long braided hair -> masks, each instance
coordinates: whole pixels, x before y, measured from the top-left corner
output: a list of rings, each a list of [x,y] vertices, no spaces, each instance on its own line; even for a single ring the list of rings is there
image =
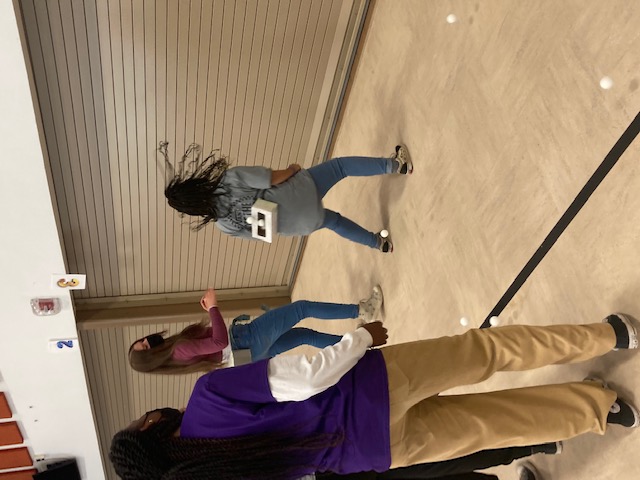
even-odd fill
[[[220,439],[201,439],[176,437],[172,434],[178,427],[174,418],[160,422],[144,431],[122,430],[113,437],[109,456],[118,475],[125,480],[293,480],[317,469],[314,459],[321,450],[342,443],[343,433],[321,434],[301,438],[295,435],[262,434]]]
[[[158,150],[164,156],[166,169],[171,176],[164,193],[169,205],[183,215],[195,216],[203,218],[192,228],[197,231],[206,226],[210,222],[214,222],[220,217],[215,198],[226,193],[215,193],[219,186],[221,180],[229,166],[227,159],[216,150],[212,151],[206,158],[202,159],[200,146],[194,143],[190,145],[179,163],[178,170],[174,169],[168,157],[168,142],[161,142]],[[190,155],[194,157],[192,161],[188,161]]]
[[[163,343],[147,350],[134,350],[134,345],[146,337],[135,340],[131,345],[128,352],[129,362],[132,368],[138,372],[164,374],[184,374],[198,372],[208,372],[224,365],[223,363],[214,361],[210,356],[203,355],[195,358],[189,363],[173,361],[173,352],[178,345],[190,342],[195,339],[206,338],[209,334],[209,321],[205,318],[201,323],[191,324],[178,333],[165,338]],[[156,332],[163,336],[166,331]]]

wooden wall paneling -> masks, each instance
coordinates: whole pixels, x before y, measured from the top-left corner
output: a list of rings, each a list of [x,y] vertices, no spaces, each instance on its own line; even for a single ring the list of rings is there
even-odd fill
[[[87,115],[87,124],[94,122],[93,128],[88,128],[89,131],[95,131],[95,143],[91,142],[92,154],[99,166],[92,171],[98,176],[100,184],[94,181],[95,189],[100,192],[101,198],[97,196],[96,205],[101,204],[104,216],[103,222],[98,223],[104,275],[104,290],[106,296],[115,296],[120,294],[118,246],[114,208],[115,202],[111,180],[111,172],[104,86],[97,9],[96,1],[82,2],[78,0],[74,0],[74,9],[78,11],[78,6],[84,7],[87,36],[86,43],[87,50],[86,57],[90,69],[91,95],[95,114],[93,120]]]
[[[228,152],[237,159],[239,165],[242,161],[238,156],[240,137],[240,123],[243,119],[239,113],[242,109],[242,105],[248,72],[251,49],[251,33],[247,33],[247,24],[250,19],[250,12],[256,10],[248,6],[248,1],[244,0],[234,3],[234,19],[230,71],[228,89],[228,112],[225,119],[228,131]],[[244,242],[233,241],[228,244],[231,248],[227,255],[228,261],[224,262],[223,273],[226,285],[234,285],[234,278],[240,268],[242,257],[246,252]]]
[[[197,37],[192,37],[190,13],[192,2],[178,2],[177,29],[176,111],[175,134],[176,138],[174,146],[176,150],[174,160],[178,162],[189,143],[187,139],[187,127],[186,123],[188,90],[188,72],[196,60],[190,54],[190,45],[197,42]],[[172,282],[176,289],[186,280],[187,264],[186,260],[187,254],[186,250],[189,244],[190,231],[187,226],[189,218],[185,217],[184,221],[180,221],[175,224],[173,262],[173,275]]]
[[[209,36],[209,57],[206,78],[206,87],[204,120],[203,148],[205,152],[220,148],[214,137],[216,130],[215,126],[217,98],[220,93],[218,89],[218,80],[220,72],[220,59],[222,44],[222,30],[224,2],[217,0],[212,3],[211,24],[211,30]],[[216,281],[215,273],[217,269],[219,258],[217,254],[221,234],[214,228],[206,228],[202,231],[204,256],[202,258],[202,264],[201,285],[214,285]]]
[[[84,3],[78,0],[68,0],[60,2],[60,14],[68,20],[63,22],[64,39],[71,85],[72,108],[76,127],[78,158],[82,178],[81,195],[86,205],[86,216],[83,220],[87,225],[90,237],[91,255],[94,265],[94,274],[88,276],[88,287],[99,296],[112,295],[112,292],[107,293],[105,286],[110,283],[108,278],[110,270],[108,255],[105,212],[110,206],[102,196],[101,163],[97,145],[96,112],[94,108],[92,76],[89,55],[89,44],[96,44],[95,38],[88,38],[86,15]],[[85,297],[87,292],[82,292]]]
[[[110,46],[110,56],[106,58],[111,64],[111,68],[113,87],[113,121],[116,143],[116,148],[110,158],[115,168],[114,172],[119,182],[114,182],[114,187],[120,187],[114,193],[114,197],[119,196],[121,201],[119,214],[122,233],[122,264],[126,273],[126,292],[130,294],[140,293],[135,262],[133,256],[135,248],[134,227],[131,223],[132,200],[130,195],[131,189],[131,182],[129,162],[129,136],[132,132],[128,124],[131,106],[126,100],[127,86],[125,79],[125,59],[123,43],[127,33],[122,23],[121,5],[119,0],[108,1],[106,30],[99,32],[109,40]]]
[[[167,51],[168,45],[168,9],[167,0],[155,2],[151,1],[155,7],[155,70],[157,74],[155,78],[155,128],[156,134],[154,148],[157,149],[159,142],[167,140],[167,129],[168,63],[169,65]],[[157,210],[157,253],[155,259],[157,265],[158,291],[165,291],[167,272],[167,245],[168,227],[171,213],[164,196],[163,189],[168,180],[169,175],[165,167],[164,160],[154,149],[152,152],[156,173],[157,189],[155,206]]]
[[[313,106],[317,103],[320,95],[323,78],[323,67],[328,60],[336,27],[336,23],[340,13],[340,2],[323,2],[323,8],[320,13],[320,18],[316,25],[314,36],[314,42],[311,57],[314,61],[309,63],[309,70],[305,74],[306,83],[305,94],[302,107],[299,112],[300,115],[296,118],[295,125],[300,126],[299,141],[292,142],[292,158],[298,158],[307,165],[311,164],[315,159],[306,157],[316,110]]]
[[[100,374],[99,360],[96,354],[97,350],[95,335],[90,335],[80,332],[79,337],[81,345],[81,350],[86,371],[90,397],[91,405],[98,436],[98,441],[102,452],[106,452],[110,444],[109,431],[104,428],[103,418],[107,411],[108,405],[102,382],[103,378]],[[114,478],[115,472],[107,456],[102,454],[101,459],[107,478]]]
[[[147,190],[147,223],[146,227],[144,256],[146,280],[145,284],[147,293],[155,293],[159,292],[158,259],[158,215],[159,207],[166,202],[157,195],[164,183],[158,180],[160,172],[156,151],[158,144],[157,134],[156,85],[157,77],[162,76],[160,72],[156,70],[157,40],[156,22],[158,2],[145,0],[142,4],[142,17],[141,22],[143,26],[142,39],[138,41],[143,44],[143,54],[140,68],[143,79],[140,84],[145,93],[144,117],[141,121],[145,134],[145,142],[139,142],[139,153],[141,161],[145,164],[144,172],[146,177],[142,180]]]
[[[176,131],[177,85],[178,31],[176,19],[178,15],[178,3],[174,1],[167,1],[166,30],[166,98],[165,141],[169,142],[169,154],[174,164],[179,160],[181,153],[178,149]],[[165,271],[165,288],[172,290],[177,285],[175,267],[176,244],[179,240],[179,226],[181,222],[179,216],[170,208],[166,208],[165,213],[166,222],[165,227],[166,236],[165,253],[166,262]]]
[[[121,179],[120,144],[116,114],[117,105],[116,96],[117,83],[113,65],[113,56],[117,55],[118,43],[112,45],[111,32],[112,15],[114,24],[119,13],[115,4],[101,1],[95,2],[96,18],[96,24],[99,54],[96,58],[100,58],[100,78],[104,112],[104,130],[102,134],[103,140],[106,144],[109,183],[110,191],[104,195],[110,195],[112,203],[111,213],[113,219],[112,234],[115,239],[115,248],[110,250],[112,264],[117,270],[112,275],[112,283],[118,287],[114,289],[114,294],[123,295],[129,293],[129,284],[133,284],[132,272],[127,267],[127,235],[124,222],[125,200],[123,196],[123,187]],[[115,23],[114,29],[119,26]]]
[[[140,254],[138,260],[141,272],[141,290],[143,294],[150,293],[150,263],[149,259],[150,231],[150,205],[154,200],[149,191],[149,169],[155,169],[155,162],[150,161],[150,154],[154,151],[148,152],[147,134],[151,133],[147,130],[147,118],[152,102],[147,98],[146,65],[146,58],[153,55],[152,51],[147,50],[146,37],[146,17],[148,4],[143,1],[132,2],[131,16],[132,22],[132,39],[131,44],[133,64],[132,72],[133,76],[133,88],[135,112],[135,135],[136,143],[132,155],[136,160],[136,164],[129,167],[136,172],[138,183],[138,195],[139,233]]]
[[[66,168],[66,163],[62,163],[60,159],[68,157],[64,140],[65,132],[58,80],[55,74],[49,75],[45,72],[55,72],[56,59],[53,53],[51,31],[47,6],[45,2],[24,1],[22,6],[27,30],[32,63],[47,145],[53,181],[56,185],[56,199],[64,242],[67,252],[66,260],[70,268],[76,267],[80,271],[84,271],[84,257],[81,250],[81,242],[78,234],[77,217],[74,207],[75,201],[71,176]]]
[[[228,77],[231,69],[231,56],[233,25],[233,3],[223,2],[217,3],[218,9],[214,10],[219,19],[216,23],[220,33],[220,41],[215,43],[219,48],[215,74],[215,90],[216,94],[209,107],[214,113],[210,130],[211,134],[211,148],[220,149],[222,154],[230,155],[230,160],[234,165],[238,161],[230,153],[226,138],[229,132],[226,128],[227,108]],[[223,267],[232,243],[238,241],[220,233],[216,230],[213,234],[211,263],[208,268],[210,272],[209,283],[215,285],[224,285],[226,281]]]
[[[86,129],[83,121],[80,76],[77,63],[77,47],[71,10],[69,1],[61,0],[47,3],[53,43],[53,50],[56,60],[56,71],[59,81],[59,91],[65,128],[68,158],[62,160],[68,160],[74,196],[74,203],[71,207],[77,210],[78,232],[84,256],[86,271],[95,272],[87,277],[87,287],[98,294],[96,279],[102,275],[100,263],[94,258],[94,254],[99,252],[97,228],[94,221],[89,222],[89,218],[95,219],[95,209],[93,197],[89,188],[91,183],[86,141]],[[78,296],[85,296],[82,291]]]
[[[278,146],[279,156],[283,159],[285,164],[298,163],[304,166],[306,159],[291,154],[299,148],[301,126],[298,123],[299,113],[309,95],[308,88],[308,74],[309,66],[317,62],[317,49],[313,50],[317,42],[317,28],[327,21],[326,17],[330,10],[325,2],[310,2],[308,14],[300,28],[304,28],[304,37],[299,55],[296,69],[293,76],[294,83],[288,110],[286,111],[284,124],[286,128],[283,141]]]
[[[206,135],[205,128],[206,106],[208,77],[210,66],[210,58],[212,27],[213,3],[209,1],[203,1],[192,15],[197,14],[199,19],[198,40],[198,50],[195,54],[198,58],[197,68],[192,76],[194,80],[190,122],[192,122],[192,141],[201,144]],[[204,247],[206,232],[202,231],[191,235],[191,245],[188,252],[188,258],[187,289],[196,290],[200,288],[203,268]],[[206,158],[210,145],[201,145],[202,151],[202,158]]]
[[[118,30],[120,34],[121,53],[114,57],[114,71],[118,71],[116,78],[123,83],[118,90],[120,100],[123,107],[119,119],[119,131],[123,132],[124,139],[120,143],[126,154],[121,156],[126,159],[127,188],[123,189],[123,193],[128,199],[129,209],[124,209],[125,222],[130,231],[129,240],[130,264],[129,268],[133,271],[133,288],[129,287],[132,294],[143,294],[143,280],[141,232],[142,228],[141,219],[144,202],[140,198],[139,163],[137,143],[138,130],[137,125],[137,100],[135,66],[135,51],[134,34],[136,30],[133,18],[134,2],[119,1],[119,15],[114,18],[114,23],[118,23]]]
[[[202,1],[195,1],[190,3],[189,16],[189,23],[187,57],[185,96],[184,102],[185,107],[184,120],[184,147],[192,143],[202,144],[202,138],[196,138],[196,127],[195,122],[198,105],[198,85],[200,81],[200,67],[202,47],[207,44],[207,38],[202,29]],[[202,232],[193,232],[191,228],[183,227],[181,230],[183,246],[181,250],[181,270],[180,281],[181,285],[188,285],[186,289],[194,290],[196,263],[200,260],[197,256],[197,244]]]

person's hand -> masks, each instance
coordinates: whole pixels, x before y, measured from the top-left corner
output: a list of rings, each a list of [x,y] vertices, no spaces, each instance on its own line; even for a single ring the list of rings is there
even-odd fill
[[[299,172],[302,168],[299,164],[292,164],[288,167],[291,171],[292,169],[293,175],[294,175]]]
[[[215,289],[209,287],[206,291],[202,298],[201,297],[200,303],[204,310],[208,312],[211,307],[217,306],[217,299]]]
[[[387,330],[380,321],[373,322],[364,324],[361,328],[366,329],[372,337],[373,341],[372,346],[374,347],[384,345],[386,344],[388,339]]]

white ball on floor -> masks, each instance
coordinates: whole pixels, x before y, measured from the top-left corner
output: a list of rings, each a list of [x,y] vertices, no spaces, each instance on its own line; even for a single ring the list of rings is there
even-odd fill
[[[465,327],[469,325],[469,321],[468,318],[464,317],[463,316],[460,320],[460,324]]]
[[[446,18],[447,23],[451,24],[455,23],[458,19],[456,15],[454,14],[449,14]]]
[[[247,217],[246,219],[246,223],[250,225],[253,224],[254,218],[252,217]]]
[[[386,238],[390,235],[389,234],[388,230],[384,229],[382,231],[381,229],[380,235],[382,238]]]
[[[489,321],[490,325],[492,326],[496,326],[500,325],[500,321],[499,317],[495,316],[492,316]]]
[[[610,77],[606,76],[600,80],[600,87],[603,89],[607,90],[613,87],[613,81]]]
[[[258,226],[260,227],[264,227],[265,225],[265,220],[261,219],[262,220],[258,220]]]

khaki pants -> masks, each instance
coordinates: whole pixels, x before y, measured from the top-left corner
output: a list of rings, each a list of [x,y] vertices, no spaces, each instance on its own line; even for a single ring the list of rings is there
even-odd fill
[[[529,445],[568,439],[586,432],[604,433],[609,409],[616,399],[616,393],[591,382],[583,382],[535,387],[467,395],[437,396],[440,392],[458,386],[481,382],[497,371],[521,371],[552,364],[580,362],[610,352],[617,342],[612,327],[605,323],[587,325],[529,326],[508,326],[481,330],[475,329],[461,335],[390,346],[382,349],[388,373],[390,401],[390,435],[392,468],[459,457],[484,449]]]

